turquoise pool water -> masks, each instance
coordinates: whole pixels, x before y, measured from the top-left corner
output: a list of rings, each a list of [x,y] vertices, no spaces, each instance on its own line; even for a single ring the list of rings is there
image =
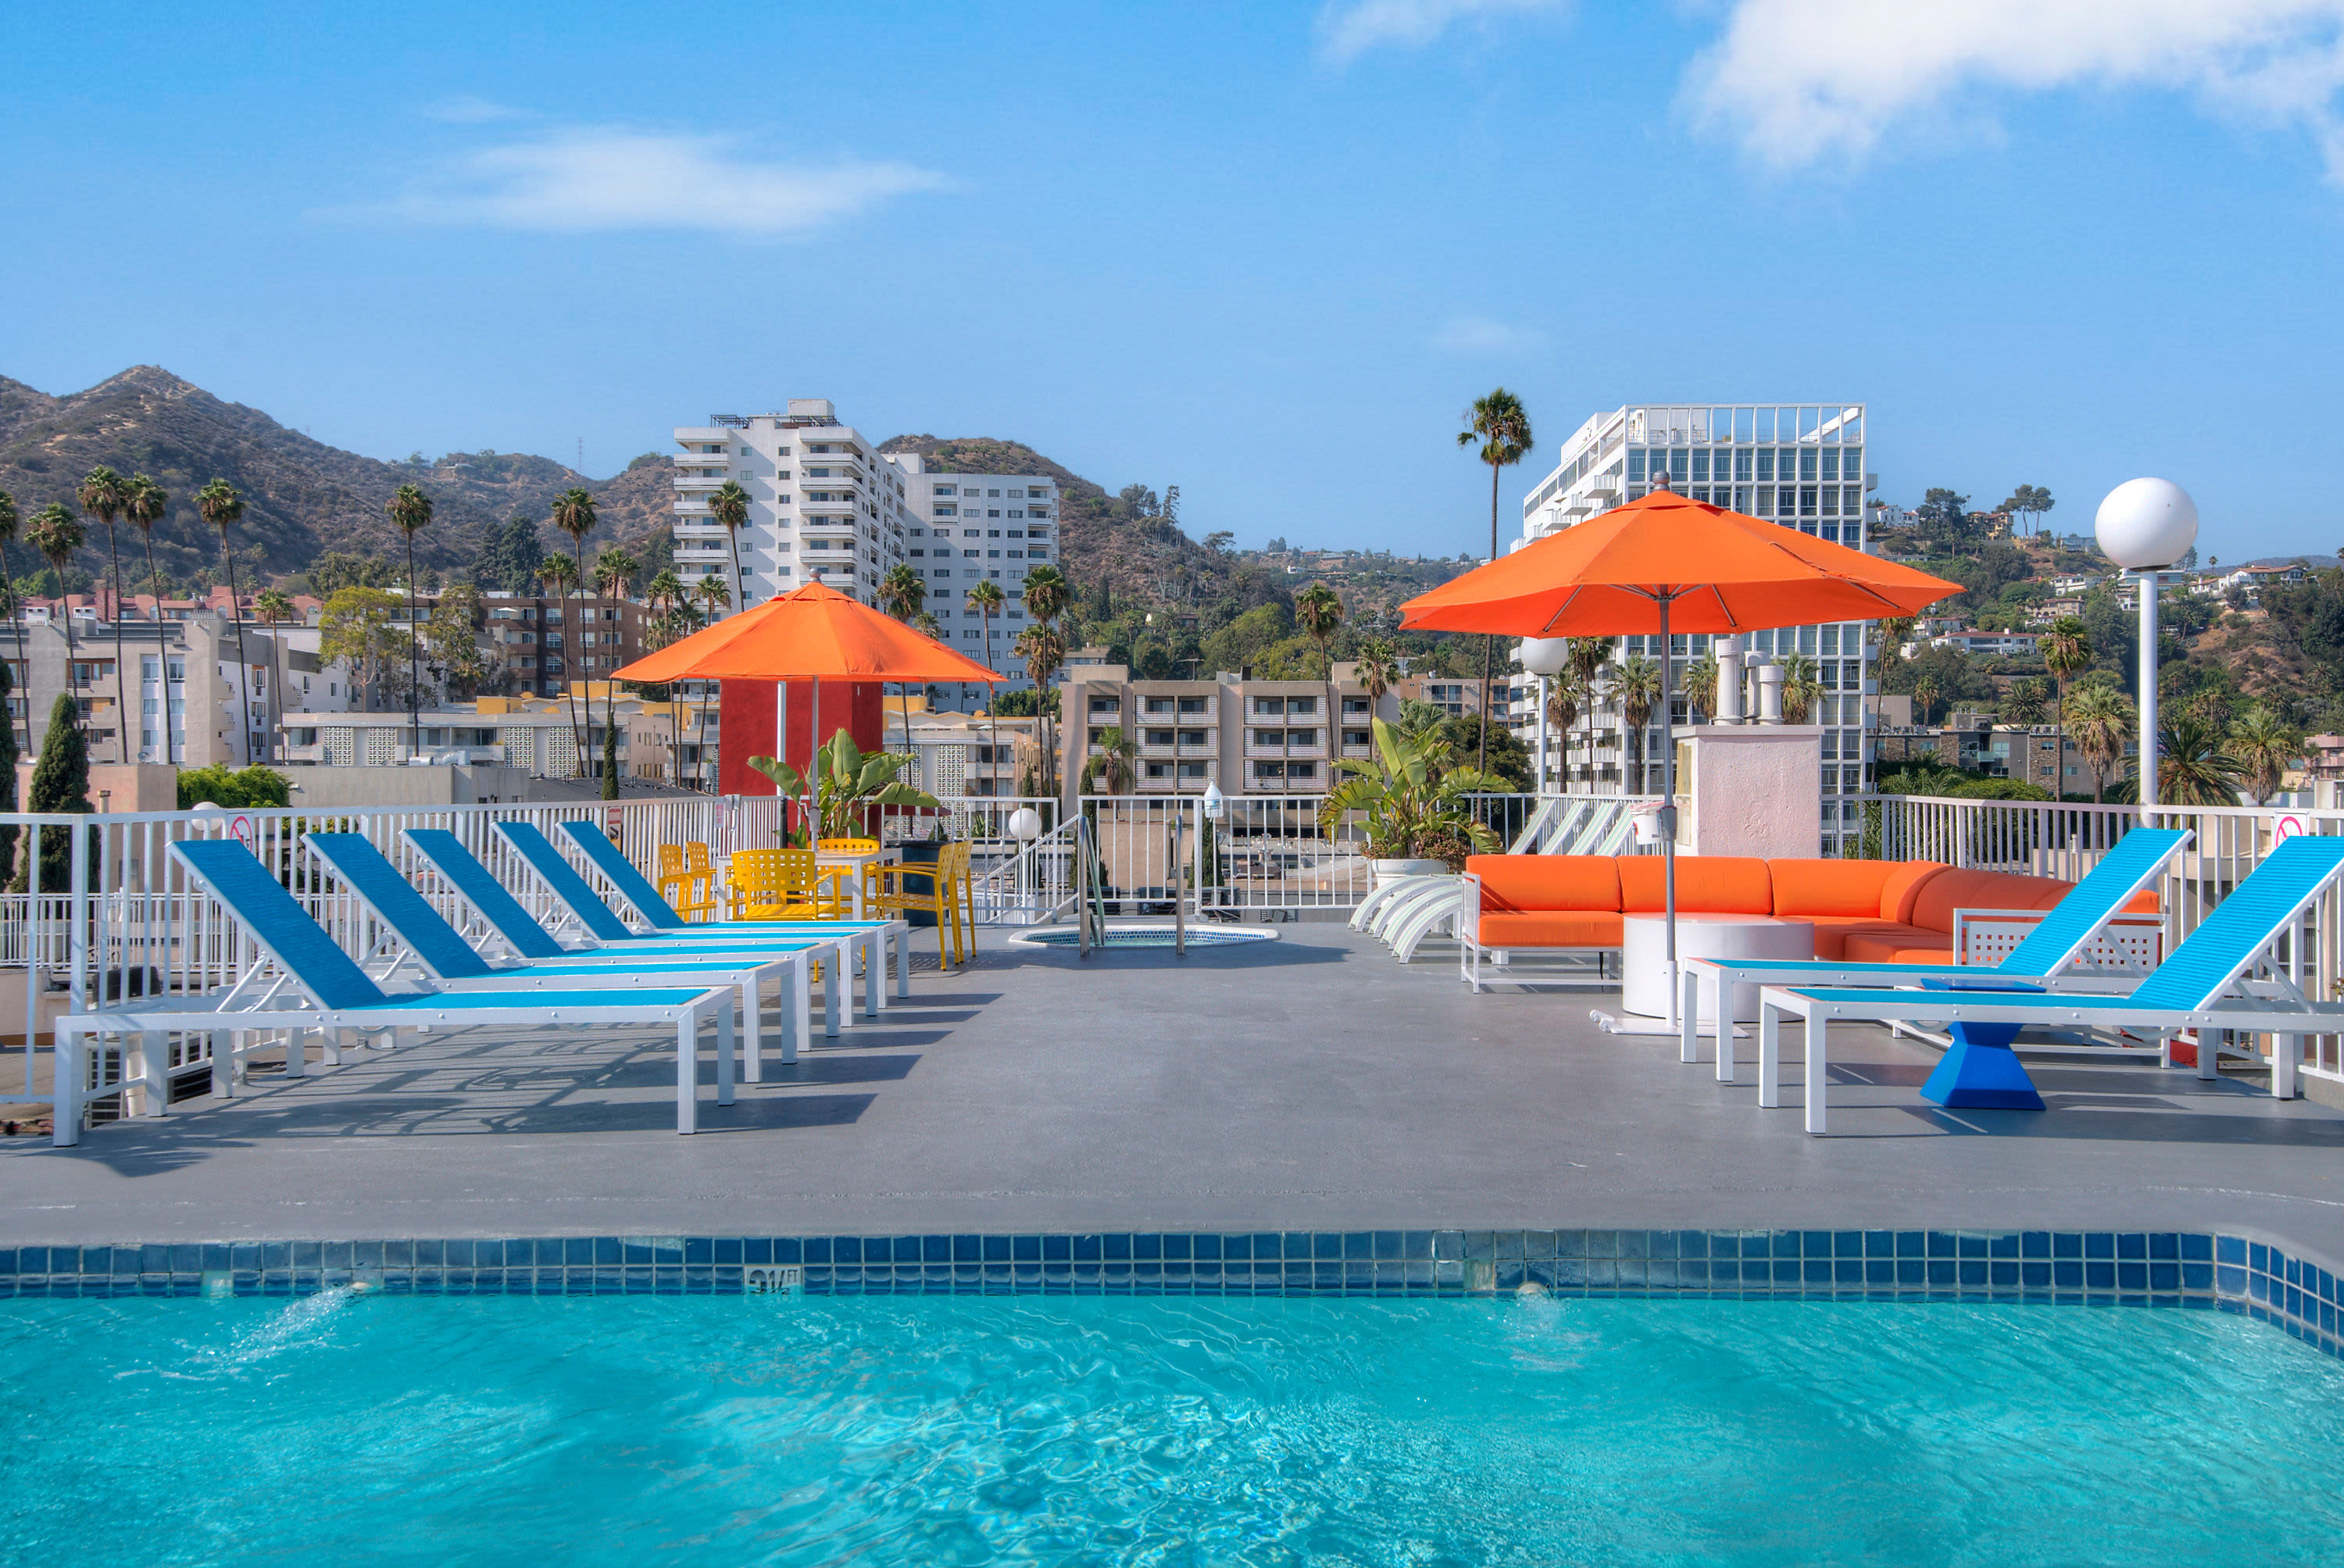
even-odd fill
[[[1076,1563],[1422,1565],[1719,1563],[2066,1564],[2332,1562],[2344,1516],[2333,1478],[2344,1429],[2344,1368],[2266,1327],[2214,1312],[1750,1302],[681,1299],[411,1300],[334,1294],[296,1301],[15,1301],[0,1304],[0,1381],[11,1420],[0,1454],[0,1560],[11,1563]]]

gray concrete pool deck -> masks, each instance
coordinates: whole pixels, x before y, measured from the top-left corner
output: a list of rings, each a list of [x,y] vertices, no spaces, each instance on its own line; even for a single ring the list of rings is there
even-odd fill
[[[181,1100],[167,1118],[104,1124],[68,1150],[26,1137],[0,1142],[0,1245],[421,1237],[1527,1228],[2224,1229],[2344,1259],[2344,1114],[2308,1101],[2273,1102],[2258,1081],[2055,1058],[2032,1064],[2046,1112],[1945,1112],[1916,1096],[1935,1053],[1866,1027],[1835,1030],[1831,1136],[1804,1135],[1795,1051],[1779,1110],[1760,1110],[1747,1066],[1737,1086],[1678,1061],[1672,1039],[1603,1035],[1588,1018],[1602,994],[1551,989],[1468,993],[1447,961],[1396,966],[1384,948],[1338,926],[1298,925],[1274,942],[1177,956],[1137,951],[1091,957],[1005,946],[997,932],[968,970],[916,975],[913,997],[743,1089],[731,1108],[704,1098],[698,1137],[673,1133],[672,1049],[644,1032],[437,1036],[295,1082],[264,1078],[236,1101]]]

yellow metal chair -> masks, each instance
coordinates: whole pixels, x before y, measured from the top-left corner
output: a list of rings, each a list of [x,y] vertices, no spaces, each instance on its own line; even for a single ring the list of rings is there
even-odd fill
[[[714,919],[722,906],[717,888],[717,879],[705,844],[695,843],[679,845],[663,844],[657,846],[657,885],[661,895],[685,921],[697,923]]]
[[[821,867],[818,872],[826,894],[839,908],[851,911],[854,898],[847,886],[856,874],[847,867]],[[841,837],[819,840],[820,853],[833,855],[875,855],[881,847],[878,839],[866,837]]]
[[[814,920],[840,918],[841,910],[835,900],[825,900],[816,872],[813,852],[795,849],[753,849],[734,852],[728,888],[730,920]]]
[[[898,865],[875,866],[871,872],[875,883],[869,901],[873,913],[887,917],[909,912],[926,913],[935,917],[941,967],[964,962],[964,933],[962,916],[965,890],[969,880],[970,849],[965,842],[944,845],[935,865]],[[967,945],[974,946],[973,921],[967,934]],[[925,888],[906,885],[914,880],[926,883]],[[945,951],[949,934],[950,956]]]

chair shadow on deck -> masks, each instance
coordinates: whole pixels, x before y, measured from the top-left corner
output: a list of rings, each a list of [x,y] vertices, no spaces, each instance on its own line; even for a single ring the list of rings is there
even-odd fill
[[[2036,1061],[2027,1069],[2046,1104],[2044,1111],[1949,1108],[1925,1101],[1867,1106],[1834,1096],[1834,1115],[1891,1108],[1938,1135],[2344,1149],[2344,1116],[2305,1102],[2273,1102],[2266,1088],[2228,1077],[2211,1082],[2200,1081],[2186,1069],[2168,1071],[2148,1066],[2066,1067]],[[1887,1088],[1915,1092],[1926,1081],[1935,1063],[1833,1061],[1828,1071],[1833,1089]],[[1803,1083],[1795,1057],[1786,1051],[1783,1083],[1784,1108],[1793,1112],[1803,1103]],[[1842,1124],[1832,1136],[1910,1137],[1917,1134],[1847,1132]]]

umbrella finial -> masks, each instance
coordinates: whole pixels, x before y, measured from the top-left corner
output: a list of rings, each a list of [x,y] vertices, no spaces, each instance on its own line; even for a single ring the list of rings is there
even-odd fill
[[[1652,470],[1651,486],[1655,491],[1672,492],[1672,480],[1669,470],[1664,466]]]

